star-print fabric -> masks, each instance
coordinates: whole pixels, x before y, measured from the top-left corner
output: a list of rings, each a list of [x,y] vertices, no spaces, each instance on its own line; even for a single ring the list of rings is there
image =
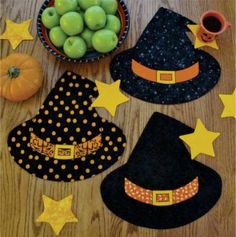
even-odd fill
[[[48,96],[35,117],[28,121],[21,124],[10,132],[8,140],[8,144],[10,152],[16,163],[28,172],[40,178],[47,180],[71,182],[78,180],[83,180],[95,175],[103,171],[120,159],[126,144],[126,139],[121,130],[114,124],[99,116],[95,109],[91,107],[92,100],[98,96],[97,88],[94,82],[71,72],[66,72],[55,85],[55,87]]]
[[[193,44],[187,34],[190,31],[187,25],[194,24],[191,20],[168,9],[160,8],[147,26],[134,47],[124,51],[114,57],[110,66],[111,75],[114,80],[121,80],[121,89],[130,95],[148,102],[160,104],[175,104],[187,102],[197,99],[205,94],[213,88],[217,83],[220,77],[221,70],[217,61],[209,54],[199,49],[195,49]],[[147,68],[155,70],[157,77],[155,82],[146,79],[141,76],[134,73],[132,69],[132,62],[133,60]],[[178,71],[188,69],[196,63],[199,63],[199,72],[196,77],[194,73],[190,75],[190,79],[179,83],[175,83],[175,76],[177,81],[181,81],[182,77],[178,78]],[[168,83],[160,83],[158,76],[158,71],[164,79],[171,76],[172,80]]]

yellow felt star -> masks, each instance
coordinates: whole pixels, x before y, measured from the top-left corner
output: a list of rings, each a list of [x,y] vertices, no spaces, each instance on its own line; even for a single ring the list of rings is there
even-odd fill
[[[56,201],[44,195],[43,196],[44,208],[44,212],[37,218],[36,222],[46,222],[50,224],[54,231],[56,235],[58,235],[65,224],[65,223],[72,222],[78,222],[78,220],[74,215],[71,210],[72,200],[72,195],[69,196],[59,201]]]
[[[5,31],[0,37],[0,39],[5,39],[9,41],[13,49],[15,49],[22,41],[27,40],[33,40],[33,38],[28,29],[31,22],[31,19],[29,19],[19,24],[14,22],[9,19],[6,19],[6,27]]]
[[[198,38],[197,34],[199,30],[200,26],[201,25],[192,25],[190,24],[186,26],[191,30],[191,31],[195,37],[195,42],[194,46],[195,48],[199,48],[204,46],[208,46],[216,49],[220,49],[219,48],[217,44],[216,40],[209,42],[204,42],[202,39]]]
[[[219,95],[224,105],[224,110],[221,116],[221,118],[229,117],[233,117],[236,118],[236,88],[233,93],[234,94],[221,94]]]
[[[214,157],[215,155],[213,145],[214,140],[220,135],[220,133],[207,130],[204,125],[200,119],[197,119],[197,122],[195,130],[193,133],[180,136],[180,139],[184,141],[190,148],[191,152],[191,158],[194,159],[200,154],[206,154]]]
[[[96,85],[98,89],[99,95],[95,101],[93,102],[92,107],[103,107],[109,111],[112,116],[115,116],[117,106],[128,101],[130,99],[120,92],[120,80],[118,80],[111,84],[110,85],[99,81],[95,81]]]

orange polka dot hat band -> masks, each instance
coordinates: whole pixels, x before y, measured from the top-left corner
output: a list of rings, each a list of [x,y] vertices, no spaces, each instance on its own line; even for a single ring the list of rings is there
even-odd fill
[[[9,150],[14,160],[18,165],[29,173],[37,177],[45,180],[71,182],[79,180],[83,180],[94,176],[104,171],[120,159],[126,145],[126,139],[121,129],[114,124],[99,116],[95,108],[91,106],[94,99],[98,98],[98,91],[95,83],[90,80],[71,72],[65,72],[51,91],[35,116],[31,119],[19,125],[10,132],[8,139]]]
[[[168,206],[185,201],[191,198],[197,194],[199,189],[198,185],[199,186],[198,178],[197,176],[194,180],[182,187],[178,188],[174,190],[151,190],[143,188],[133,183],[129,180],[126,177],[124,182],[125,190],[126,194],[132,198],[140,202],[156,206]]]

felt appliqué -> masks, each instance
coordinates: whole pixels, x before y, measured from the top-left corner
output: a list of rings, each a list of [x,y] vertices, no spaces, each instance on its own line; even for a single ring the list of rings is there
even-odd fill
[[[99,95],[97,99],[93,102],[92,107],[103,107],[108,110],[109,113],[114,117],[116,112],[117,106],[128,101],[130,99],[120,92],[120,80],[117,81],[109,85],[105,83],[99,81],[95,81],[96,85],[98,89]]]
[[[213,148],[213,143],[216,139],[216,138],[220,136],[220,133],[207,130],[204,125],[200,119],[197,119],[197,122],[196,127],[194,132],[189,134],[183,135],[180,136],[180,139],[184,141],[190,148],[191,152],[191,158],[194,159],[200,154],[206,154],[215,157],[214,146]]]
[[[13,49],[16,49],[21,42],[25,40],[33,40],[33,36],[31,35],[29,31],[29,27],[31,23],[31,21],[33,20],[29,19],[19,24],[14,22],[9,19],[6,19],[6,29],[4,33],[0,36],[0,39],[4,39],[9,41]]]
[[[200,28],[200,25],[193,25],[189,24],[191,25],[187,25],[188,27],[191,31],[195,37],[195,41],[194,45],[195,49],[198,48],[205,46],[211,47],[215,49],[219,49],[218,45],[217,44],[216,40],[214,40],[210,42],[206,42],[199,38],[197,34]]]
[[[221,179],[218,173],[212,169],[197,161],[191,159],[191,156],[184,143],[179,137],[184,134],[191,134],[195,130],[172,118],[157,112],[152,115],[129,158],[127,163],[115,170],[105,177],[101,185],[101,193],[103,201],[110,210],[119,217],[135,225],[157,229],[166,229],[178,227],[193,222],[208,212],[216,203],[220,197],[222,185]]]
[[[98,90],[94,82],[71,72],[66,72],[56,84],[48,96],[35,117],[21,124],[11,131],[8,138],[8,144],[10,152],[16,163],[29,173],[46,180],[72,182],[78,180],[83,180],[91,177],[105,170],[115,163],[121,156],[125,148],[126,143],[126,139],[121,129],[114,124],[99,116],[95,109],[91,107],[93,99],[96,99],[98,95]]]
[[[59,201],[56,201],[50,198],[45,195],[43,195],[44,209],[43,213],[37,218],[36,222],[45,222],[49,224],[50,224],[56,235],[59,235],[62,229],[66,223],[74,222],[78,222],[78,220],[75,216],[71,210],[72,202],[72,195],[69,196]]]
[[[220,94],[219,96],[221,100],[224,105],[224,109],[222,115],[221,113],[221,118],[231,117],[236,118],[236,88],[232,94]]]
[[[161,7],[147,26],[134,47],[120,53],[114,57],[110,65],[110,70],[112,77],[115,81],[121,80],[121,89],[130,95],[145,101],[158,104],[177,104],[192,101],[204,95],[212,89],[217,83],[220,77],[221,70],[219,64],[211,55],[204,51],[195,48],[187,34],[189,31],[188,24],[195,24],[191,20],[170,10]],[[145,72],[135,73],[132,69],[132,60],[146,68]],[[147,68],[153,70],[151,80],[147,80]],[[188,69],[195,65],[199,65],[198,70],[193,71]],[[187,72],[180,74],[181,70],[187,70]]]

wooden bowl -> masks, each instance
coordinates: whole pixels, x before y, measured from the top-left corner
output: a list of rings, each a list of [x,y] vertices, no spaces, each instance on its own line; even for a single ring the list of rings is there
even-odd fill
[[[37,33],[42,43],[47,50],[53,55],[60,60],[65,61],[63,62],[84,63],[93,62],[105,57],[109,55],[119,48],[122,45],[126,38],[129,30],[130,21],[129,14],[128,10],[123,0],[117,0],[118,4],[118,14],[121,21],[121,29],[119,35],[119,40],[117,45],[116,48],[109,52],[104,54],[93,50],[89,51],[87,51],[85,55],[81,58],[77,59],[73,59],[64,54],[63,50],[61,49],[56,48],[51,42],[49,38],[49,32],[43,24],[41,19],[43,11],[48,7],[54,6],[54,0],[46,0],[40,9],[37,20]]]

